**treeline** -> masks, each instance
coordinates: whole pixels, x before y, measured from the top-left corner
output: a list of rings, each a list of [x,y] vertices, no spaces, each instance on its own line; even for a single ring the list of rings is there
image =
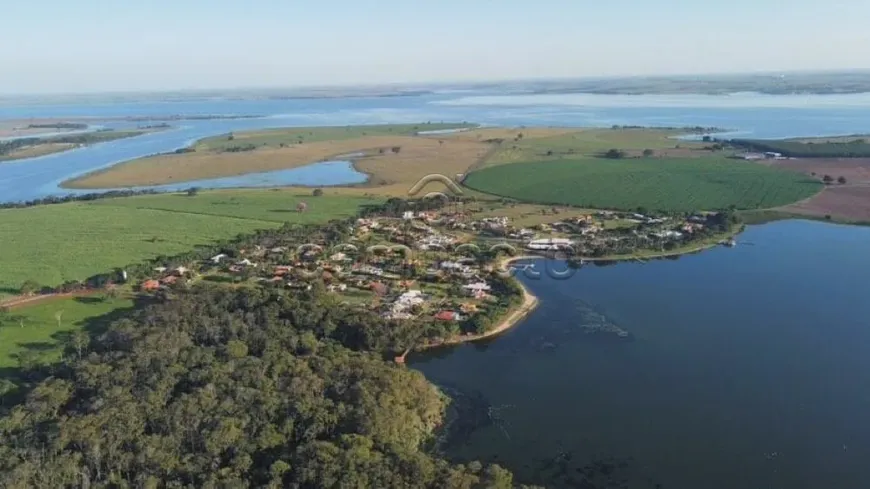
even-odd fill
[[[55,123],[46,123],[30,124],[26,127],[29,129],[86,129],[89,127],[88,124],[82,123],[60,122]]]
[[[729,141],[732,145],[749,151],[760,152],[776,152],[788,157],[825,158],[845,158],[870,157],[870,144],[864,139],[857,139],[847,142],[805,142],[782,140],[759,140],[736,139]]]
[[[0,156],[9,154],[20,149],[40,144],[44,141],[42,138],[34,137],[29,137],[27,138],[21,138],[4,141],[0,141]]]
[[[114,323],[104,334],[90,341],[71,344],[63,362],[48,376],[34,385],[22,403],[9,409],[0,420],[0,486],[8,488],[181,488],[185,487],[342,488],[513,488],[512,473],[496,465],[453,465],[422,450],[442,421],[446,399],[418,372],[390,364],[372,354],[347,348],[365,349],[358,336],[389,329],[389,324],[368,322],[319,293],[295,295],[276,289],[199,287],[177,292]]]
[[[140,135],[141,131],[116,131],[109,129],[83,134],[65,135],[46,137],[30,137],[14,139],[6,141],[0,141],[0,155],[6,155],[23,148],[47,144],[91,144],[110,141]]]
[[[362,208],[360,212],[361,217],[377,216],[396,217],[401,217],[404,213],[409,211],[416,212],[424,212],[438,210],[457,210],[452,207],[475,201],[471,198],[452,196],[446,196],[450,191],[446,189],[444,197],[433,197],[417,199],[405,199],[394,197],[389,199],[381,204],[371,205],[367,205]]]
[[[257,146],[253,144],[247,144],[243,145],[237,145],[221,148],[220,152],[226,152],[233,153],[253,151],[257,149]]]
[[[726,130],[721,128],[715,127],[693,126],[651,126],[629,125],[620,125],[616,124],[610,127],[615,130],[629,130],[650,129],[657,130],[680,131],[685,131],[686,133],[697,134],[702,134],[722,132],[726,132]]]
[[[52,196],[26,201],[0,203],[0,209],[23,208],[41,205],[59,204],[78,201],[90,201],[109,198],[127,197],[139,195],[148,195],[160,193],[158,191],[150,189],[142,190],[118,190],[80,194],[71,194],[60,196]]]

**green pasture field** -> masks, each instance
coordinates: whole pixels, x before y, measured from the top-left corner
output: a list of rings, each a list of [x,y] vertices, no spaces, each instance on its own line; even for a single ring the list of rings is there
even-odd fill
[[[651,210],[667,212],[683,212],[721,209],[735,206],[739,209],[770,208],[795,202],[811,196],[823,188],[821,183],[802,174],[757,164],[722,158],[633,158],[617,160],[601,159],[568,159],[546,162],[519,163],[489,167],[469,174],[463,183],[472,189],[496,195],[533,203],[572,205],[582,207],[629,210],[644,207]]]
[[[334,141],[358,138],[368,136],[412,136],[421,131],[443,130],[474,127],[474,124],[460,123],[418,123],[414,124],[373,125],[283,128],[237,133],[206,138],[197,142],[193,147],[198,151],[221,151],[230,148],[250,145],[278,147],[282,144],[288,145],[326,141]]]
[[[577,159],[583,157],[595,157],[611,149],[615,149],[638,154],[647,149],[660,152],[676,150],[678,145],[683,152],[701,151],[705,144],[691,141],[683,141],[675,138],[686,131],[657,129],[613,129],[595,128],[581,130],[548,137],[526,138],[503,142],[500,148],[489,158],[484,166],[492,166],[507,163],[520,163],[535,160]]]
[[[28,307],[8,312],[0,312],[0,370],[19,366],[19,355],[26,351],[33,352],[33,359],[40,363],[48,363],[58,360],[69,337],[74,331],[83,330],[92,333],[106,325],[96,319],[113,311],[133,307],[133,301],[129,298],[107,298],[96,296],[52,300]]]
[[[54,286],[69,280],[81,280],[93,275],[162,255],[170,255],[188,251],[197,245],[208,244],[266,228],[281,226],[284,222],[315,223],[353,216],[361,205],[380,201],[358,196],[339,196],[325,195],[320,197],[284,190],[225,190],[202,192],[195,196],[180,194],[161,194],[0,210],[0,297],[17,294],[22,282],[33,279],[41,285]],[[297,204],[302,201],[309,205],[303,214],[296,211]]]

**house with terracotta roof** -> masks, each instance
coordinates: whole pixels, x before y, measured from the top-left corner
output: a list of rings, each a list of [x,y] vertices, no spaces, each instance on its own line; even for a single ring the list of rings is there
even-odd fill
[[[435,315],[435,320],[448,321],[458,321],[462,320],[462,316],[457,312],[444,310],[439,312]]]
[[[161,285],[159,281],[152,279],[143,282],[140,286],[141,291],[151,292],[155,291],[159,289]]]

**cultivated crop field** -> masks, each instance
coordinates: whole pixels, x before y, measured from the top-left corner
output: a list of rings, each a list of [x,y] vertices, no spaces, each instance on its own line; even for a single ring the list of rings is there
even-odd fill
[[[361,204],[378,202],[365,197],[339,196],[312,197],[298,192],[257,190],[202,192],[192,198],[182,194],[160,194],[14,209],[0,210],[0,297],[16,294],[23,281],[34,280],[41,285],[54,286],[69,280],[81,280],[95,274],[163,255],[169,255],[188,251],[197,245],[209,244],[261,229],[280,226],[285,222],[314,223],[354,215]],[[304,214],[296,211],[296,205],[304,200],[309,208]]]
[[[635,158],[618,160],[596,159],[560,160],[548,162],[517,163],[490,167],[469,174],[464,184],[473,189],[492,194],[530,202],[610,209],[635,209],[639,207],[666,212],[683,212],[726,208],[733,205],[740,209],[768,208],[792,203],[813,195],[823,187],[821,183],[802,174],[755,164],[721,158],[708,157],[704,158]]]
[[[552,129],[550,134],[538,132],[517,130],[513,137],[504,141],[483,166],[491,166],[509,163],[521,163],[534,160],[539,161],[598,156],[610,149],[618,149],[631,154],[639,154],[646,149],[652,149],[658,157],[694,155],[699,156],[703,151],[704,143],[678,140],[676,136],[683,135],[686,131],[661,129],[618,129],[590,128],[567,131]]]

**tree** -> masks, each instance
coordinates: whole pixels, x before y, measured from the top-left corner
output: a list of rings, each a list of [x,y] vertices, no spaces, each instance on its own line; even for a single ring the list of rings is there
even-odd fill
[[[392,147],[392,151],[395,155],[396,154],[400,153],[401,149],[401,146],[396,146]]]
[[[845,184],[847,183],[847,179],[843,176],[840,176],[837,180],[840,185]]]
[[[199,188],[197,187],[192,187],[187,190],[186,195],[192,197],[198,195],[199,192]]]
[[[235,138],[233,133],[230,133],[227,138],[228,141],[233,141]]]
[[[27,280],[21,285],[20,289],[20,293],[24,295],[30,295],[34,294],[40,290],[40,285],[33,280]]]
[[[643,156],[649,158],[647,157],[651,157],[654,155],[654,151],[651,149],[644,149],[643,152]]]
[[[319,197],[323,195],[323,190],[319,188],[313,190],[312,195],[315,197]]]
[[[833,183],[834,179],[829,175],[824,175],[823,180],[824,183],[829,185],[829,184]]]
[[[610,159],[621,159],[625,157],[625,152],[621,150],[617,149],[609,149],[608,151],[604,153],[603,157]]]

